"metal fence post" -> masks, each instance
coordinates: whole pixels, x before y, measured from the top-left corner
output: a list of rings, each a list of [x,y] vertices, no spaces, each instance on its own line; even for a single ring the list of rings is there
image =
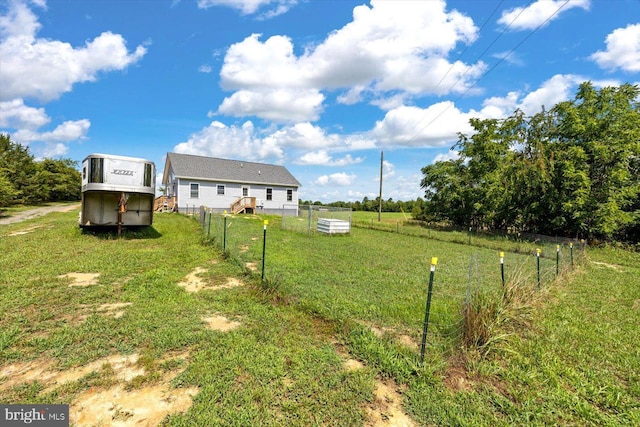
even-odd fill
[[[541,250],[536,248],[537,271],[537,281],[538,287],[539,289],[541,285],[540,272],[540,256]]]
[[[573,269],[574,264],[573,257],[573,244],[571,241],[570,246],[570,260],[571,266]]]
[[[226,252],[226,248],[227,232],[227,219],[226,210],[224,215],[223,230],[223,252]]]
[[[264,283],[265,272],[265,268],[266,248],[266,240],[267,230],[268,220],[264,220],[263,229],[263,243],[262,264],[262,275],[261,279]]]
[[[556,246],[556,276],[559,275],[559,270],[560,252],[560,246],[558,243]]]
[[[428,324],[432,294],[433,284],[434,279],[435,267],[437,263],[437,257],[431,257],[430,275],[428,289],[427,303],[426,306],[425,318],[423,328],[422,340],[421,345],[421,363],[425,362],[424,361],[424,356],[426,344],[426,337],[428,328]]]
[[[500,252],[499,254],[500,258],[501,272],[501,276],[503,292],[504,292],[505,288],[505,284],[504,265],[504,252]]]

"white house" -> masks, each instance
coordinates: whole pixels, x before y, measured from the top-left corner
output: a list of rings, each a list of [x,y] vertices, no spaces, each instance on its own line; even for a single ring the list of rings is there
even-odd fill
[[[292,215],[297,215],[298,197],[298,189],[301,185],[285,167],[276,165],[174,153],[167,153],[162,184],[166,186],[166,195],[173,198],[173,201],[180,211],[202,206],[208,207],[218,212],[226,211],[230,213],[261,213]]]

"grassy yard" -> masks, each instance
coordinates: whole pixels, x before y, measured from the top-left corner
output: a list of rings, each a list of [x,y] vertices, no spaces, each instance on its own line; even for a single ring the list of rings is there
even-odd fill
[[[496,341],[485,356],[461,346],[461,307],[468,293],[478,292],[499,300],[502,290],[496,248],[432,239],[355,227],[350,236],[311,236],[278,229],[278,218],[268,218],[265,281],[260,281],[263,243],[263,217],[229,217],[224,240],[222,219],[216,216],[203,233],[196,220],[173,214],[156,215],[153,228],[116,237],[110,234],[84,233],[75,224],[76,213],[52,213],[42,218],[0,228],[0,403],[35,402],[72,403],[73,420],[140,421],[140,410],[125,403],[153,406],[168,425],[398,425],[407,413],[416,425],[511,425],[515,424],[632,425],[640,423],[640,330],[640,258],[637,253],[589,250],[589,260],[555,280],[555,257],[541,258],[542,287],[537,289],[534,255],[508,252],[505,261],[508,282],[520,281],[532,297],[513,313],[499,313],[504,322],[496,332]],[[438,257],[424,365],[419,356],[430,257]],[[113,403],[90,418],[90,397],[103,392]],[[158,403],[149,397],[154,389],[174,397]],[[180,402],[183,391],[189,405],[164,408],[165,401]],[[80,283],[68,273],[82,273],[93,282]],[[568,255],[563,249],[561,265],[568,268]],[[113,404],[117,390],[122,398]]]

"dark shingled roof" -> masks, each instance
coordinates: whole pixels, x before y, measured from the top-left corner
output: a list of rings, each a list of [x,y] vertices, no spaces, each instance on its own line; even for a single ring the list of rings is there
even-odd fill
[[[302,186],[299,182],[285,167],[276,165],[242,161],[174,153],[168,153],[165,168],[165,175],[164,180],[168,179],[168,165],[170,164],[176,177],[215,181],[234,182],[252,184],[264,184],[297,187]]]

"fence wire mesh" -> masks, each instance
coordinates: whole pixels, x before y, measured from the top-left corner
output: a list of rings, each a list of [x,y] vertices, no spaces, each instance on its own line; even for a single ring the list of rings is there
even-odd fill
[[[318,221],[323,219],[344,221],[350,233],[352,217],[352,210],[348,208],[344,208],[316,205],[298,205],[297,215],[282,215],[281,229],[293,231],[309,235],[313,235],[319,233],[318,225]],[[290,205],[284,205],[282,210],[291,212],[292,210]]]
[[[533,291],[548,284],[571,267],[571,260],[578,264],[584,254],[584,246],[520,241],[451,234],[409,227],[414,233],[400,233],[393,227],[385,232],[356,229],[349,239],[324,239],[310,223],[316,225],[319,218],[351,220],[351,213],[340,209],[327,210],[315,206],[300,210],[299,216],[270,217],[266,270],[267,277],[277,277],[282,283],[282,291],[307,304],[323,316],[341,319],[346,318],[355,319],[396,336],[407,336],[415,343],[419,342],[424,316],[426,297],[426,284],[429,273],[428,256],[437,255],[441,260],[437,267],[430,313],[428,341],[457,339],[463,332],[463,310],[477,292],[495,300],[502,299],[505,291],[502,284],[499,251],[504,251],[505,283],[510,286],[517,282]],[[203,236],[249,272],[260,273],[263,244],[263,218],[255,215],[223,215],[202,207],[190,212],[202,227]],[[536,248],[541,249],[540,258],[536,257]]]

